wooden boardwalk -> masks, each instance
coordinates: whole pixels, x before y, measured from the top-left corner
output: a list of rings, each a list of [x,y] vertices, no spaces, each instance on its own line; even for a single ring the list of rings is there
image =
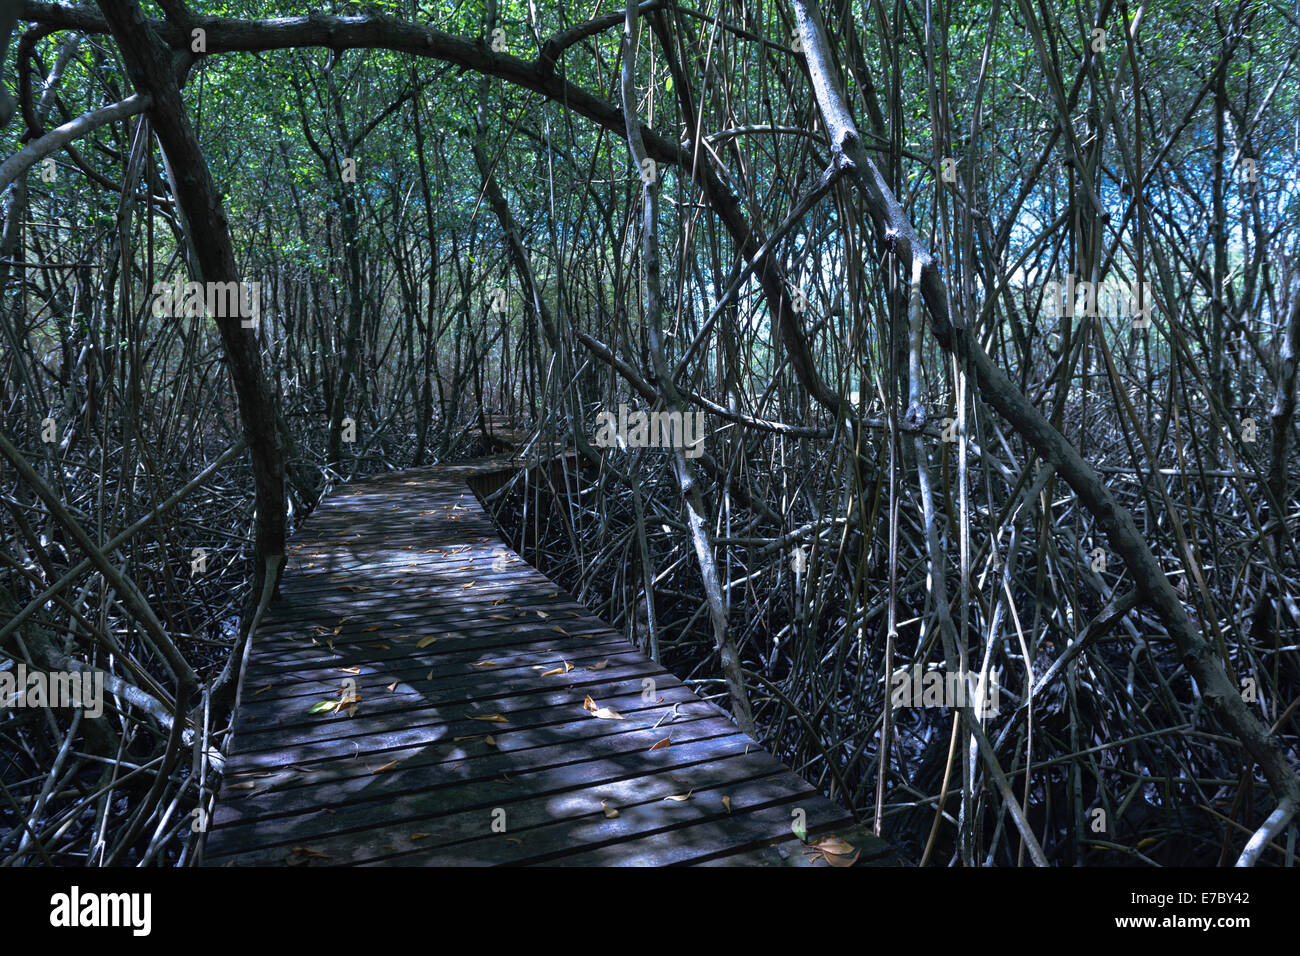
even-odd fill
[[[253,637],[224,778],[205,846],[206,865],[650,865],[683,864],[826,865],[791,829],[804,820],[809,841],[833,832],[861,850],[858,864],[893,862],[888,847],[853,826],[853,819],[738,731],[733,723],[506,547],[467,483],[512,466],[498,459],[394,474],[341,487],[318,507],[295,538],[278,599]]]

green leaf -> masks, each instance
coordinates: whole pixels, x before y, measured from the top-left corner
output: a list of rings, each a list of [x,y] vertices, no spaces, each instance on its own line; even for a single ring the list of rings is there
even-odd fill
[[[338,701],[330,700],[323,700],[312,706],[309,711],[310,714],[318,714],[335,708]]]

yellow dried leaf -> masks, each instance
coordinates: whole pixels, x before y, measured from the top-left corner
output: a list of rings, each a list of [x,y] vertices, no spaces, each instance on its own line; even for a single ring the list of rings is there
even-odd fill
[[[504,723],[508,722],[507,718],[498,713],[487,715],[481,715],[477,716],[471,715],[468,719],[491,722]]]
[[[607,668],[609,664],[609,659],[605,659],[594,664],[589,667],[590,670],[602,670]]]
[[[487,745],[494,748],[498,747],[496,740],[490,735],[485,735],[484,741]]]
[[[394,769],[399,765],[399,761],[394,760],[371,771],[371,775],[376,774]]]
[[[855,864],[861,852],[855,849],[851,855],[843,855],[827,853],[823,854],[824,858],[829,865],[833,867],[850,867]]]
[[[604,813],[604,816],[609,819],[615,818],[619,816],[619,812],[616,808],[608,807],[606,801],[601,801],[601,807]]]
[[[584,698],[583,707],[594,717],[605,719],[613,719],[622,720],[627,718],[611,708],[597,706],[591,697],[588,695]]]
[[[416,647],[418,649],[422,649],[431,645],[439,639],[433,636],[427,636],[418,641]]]
[[[731,812],[731,797],[726,795],[721,797],[721,801],[728,814],[732,813]]]
[[[809,845],[822,852],[830,855],[845,856],[855,855],[858,851],[853,845],[835,835],[831,835],[815,841]]]

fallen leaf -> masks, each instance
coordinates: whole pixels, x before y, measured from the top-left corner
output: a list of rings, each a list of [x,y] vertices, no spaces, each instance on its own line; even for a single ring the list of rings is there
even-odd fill
[[[677,802],[684,802],[688,800],[693,792],[693,789],[686,794],[671,795],[664,798],[666,800]]]
[[[654,751],[660,749],[668,748],[670,745],[670,738],[666,737],[657,742],[649,748],[649,751]]]
[[[386,689],[390,692],[395,692],[400,682],[396,680],[389,685],[388,684]]]
[[[484,742],[489,746],[495,748],[499,747],[494,738],[490,735],[486,735],[484,738]]]
[[[829,865],[833,867],[850,867],[855,864],[860,854],[860,850],[856,850],[850,855],[843,855],[827,853],[822,855]]]
[[[605,719],[623,720],[625,717],[611,708],[605,707],[598,707],[589,695],[584,698],[583,707],[594,717]]]
[[[386,650],[390,649],[390,645],[383,643],[377,643],[368,646],[373,649]]]
[[[394,760],[379,767],[371,771],[371,775],[376,774],[394,769],[399,765],[399,761]]]
[[[325,700],[318,702],[311,707],[309,711],[310,714],[316,714],[331,710],[335,708],[338,702],[334,700]]]
[[[363,632],[372,632],[380,630],[382,626],[381,624],[376,624],[367,627],[363,629]]]
[[[561,667],[557,667],[543,672],[540,676],[549,676],[557,674],[565,674],[572,670],[573,666],[566,661],[565,661]]]
[[[861,852],[851,844],[835,835],[831,835],[818,840],[809,845],[827,856],[827,862],[834,866],[850,866]],[[833,862],[831,857],[840,857],[842,862]],[[849,857],[853,858],[846,863],[842,860]]]
[[[609,659],[605,659],[594,664],[589,667],[590,670],[602,670],[607,668],[609,664]]]
[[[507,723],[508,721],[506,717],[498,713],[493,713],[495,714],[477,716],[471,715],[468,719],[502,723]]]
[[[268,691],[271,690],[274,685],[266,685],[256,691],[250,695],[250,699]]]
[[[1160,839],[1153,837],[1148,837],[1139,841],[1136,846],[1136,849],[1140,851],[1155,845]]]
[[[432,636],[428,636],[421,639],[416,645],[416,649],[422,649],[435,643],[439,638]]]
[[[475,581],[469,583],[462,586],[462,589],[468,589],[473,587],[477,582]]]
[[[412,833],[409,838],[412,841],[416,841],[424,839],[437,837],[441,834],[432,833],[418,832],[416,833]]]
[[[359,675],[361,672],[361,668],[356,666],[352,667],[346,668],[339,668],[338,671],[343,673],[354,674]]]
[[[728,814],[732,813],[731,812],[731,797],[726,795],[721,797],[721,801]]]
[[[335,705],[335,712],[337,713],[347,706],[349,713],[349,717],[355,713],[356,705],[360,703],[361,699],[358,693],[344,690]]]
[[[492,667],[499,666],[498,662],[491,660],[481,661],[475,663],[474,666],[483,667]]]
[[[608,807],[606,801],[601,801],[601,807],[606,818],[611,819],[619,816],[619,811],[614,808]]]

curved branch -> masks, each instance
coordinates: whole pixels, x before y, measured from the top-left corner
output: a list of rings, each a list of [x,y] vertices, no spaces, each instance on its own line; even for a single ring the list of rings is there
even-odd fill
[[[0,164],[0,190],[4,189],[39,161],[75,140],[111,122],[143,112],[151,104],[151,97],[147,94],[136,93],[116,103],[82,115],[27,143],[24,147]]]

